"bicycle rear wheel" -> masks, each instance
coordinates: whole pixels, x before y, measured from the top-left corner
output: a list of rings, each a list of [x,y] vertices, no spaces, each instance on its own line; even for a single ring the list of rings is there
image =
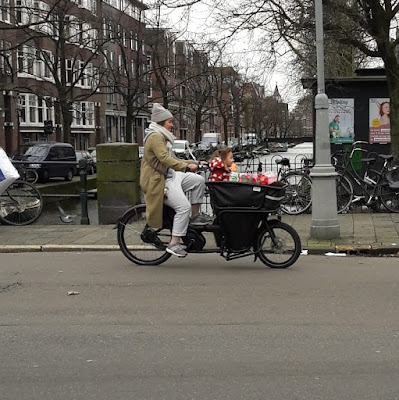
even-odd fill
[[[383,182],[380,187],[379,192],[379,197],[384,207],[391,212],[399,213],[399,189],[394,189],[390,188],[388,182]]]
[[[277,220],[268,221],[269,229],[266,228],[258,237],[257,246],[259,250],[259,258],[263,263],[272,268],[286,268],[291,266],[299,257],[301,250],[301,242],[298,233],[289,225]]]
[[[141,239],[141,235],[147,223],[146,218],[146,206],[142,204],[143,205],[137,205],[126,212],[119,221],[117,231],[117,237],[119,246],[122,252],[129,260],[138,265],[158,265],[170,258],[171,254],[167,253],[165,249],[160,249],[153,244],[146,243]],[[157,235],[164,244],[165,248],[171,237],[171,231],[165,229],[163,230],[157,231]]]
[[[297,215],[306,212],[310,208],[312,200],[311,197],[311,192],[312,182],[308,175],[306,174],[294,172],[290,172],[282,178],[282,182],[287,185],[286,189],[285,196],[281,204],[281,208],[284,213],[292,215]]]
[[[352,202],[354,193],[353,186],[349,179],[345,176],[339,173],[338,174],[335,179],[336,181],[336,185],[337,207],[337,212],[342,213],[347,210]]]
[[[43,208],[43,200],[41,194],[35,186],[27,182],[20,180],[16,180],[0,197],[0,220],[6,224],[20,226],[30,224],[37,220],[41,213]]]

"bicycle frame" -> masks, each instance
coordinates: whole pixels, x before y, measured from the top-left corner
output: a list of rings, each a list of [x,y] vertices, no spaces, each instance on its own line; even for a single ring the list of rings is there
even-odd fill
[[[377,155],[384,160],[383,165],[380,170],[370,169],[371,165],[376,161],[376,158],[365,158],[360,161],[367,164],[363,177],[358,174],[353,163],[353,157],[356,151],[366,152],[366,150],[360,147],[356,147],[357,145],[367,143],[362,141],[357,141],[352,144],[353,147],[350,153],[346,150],[340,152],[344,157],[344,165],[336,165],[337,171],[348,178],[354,186],[353,190],[355,197],[352,201],[352,203],[363,199],[367,197],[366,201],[366,205],[370,204],[372,200],[379,197],[379,193],[378,192],[385,174],[388,170],[388,164],[391,158],[381,155]],[[369,172],[375,174],[377,178],[369,176]],[[356,191],[356,188],[361,191]]]

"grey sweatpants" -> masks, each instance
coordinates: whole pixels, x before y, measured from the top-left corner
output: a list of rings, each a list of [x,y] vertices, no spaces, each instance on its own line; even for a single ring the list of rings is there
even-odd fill
[[[172,235],[181,237],[185,236],[187,231],[191,212],[191,204],[202,203],[205,189],[205,181],[203,177],[197,174],[191,173],[186,173],[175,171],[172,177],[167,177],[165,185],[168,191],[167,198],[164,202],[166,205],[171,207],[176,211],[173,224]],[[184,194],[190,190],[189,198]]]

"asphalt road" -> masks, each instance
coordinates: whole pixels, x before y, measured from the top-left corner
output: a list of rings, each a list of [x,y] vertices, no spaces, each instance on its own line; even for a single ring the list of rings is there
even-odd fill
[[[1,254],[0,274],[0,400],[64,400],[68,399],[125,400],[249,399],[288,400],[399,399],[399,393],[399,290],[399,260],[395,258],[379,258],[302,256],[294,266],[286,270],[271,270],[248,258],[227,262],[216,255],[191,255],[185,259],[171,259],[161,267],[136,267],[117,252],[105,253],[59,253]],[[77,295],[67,295],[67,291],[76,291]]]

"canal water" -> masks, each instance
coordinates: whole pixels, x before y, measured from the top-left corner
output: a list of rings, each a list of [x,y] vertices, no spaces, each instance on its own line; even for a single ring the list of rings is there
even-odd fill
[[[44,203],[43,211],[40,217],[35,223],[37,225],[54,225],[67,224],[62,221],[61,216],[64,220],[70,221],[68,224],[81,224],[81,214],[82,216],[80,198],[66,198],[61,199],[45,198]],[[88,215],[90,224],[98,225],[98,214],[97,199],[88,199]]]

